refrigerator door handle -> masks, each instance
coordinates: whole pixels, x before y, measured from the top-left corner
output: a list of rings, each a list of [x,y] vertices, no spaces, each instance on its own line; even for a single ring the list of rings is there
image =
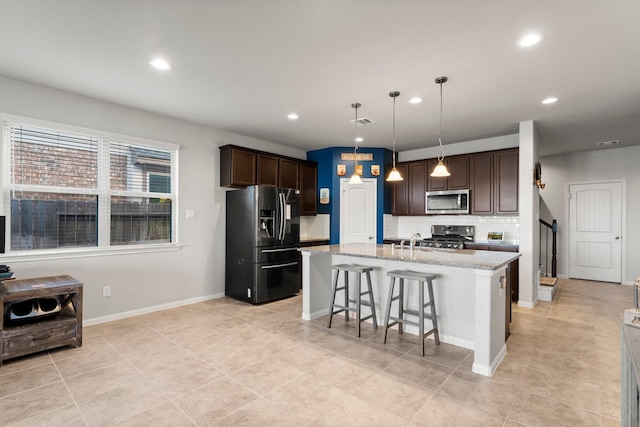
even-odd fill
[[[293,262],[282,264],[265,266],[261,266],[261,269],[268,269],[279,268],[296,265],[300,262],[296,261],[294,262]]]
[[[296,251],[299,249],[297,248],[288,248],[284,249],[272,249],[262,250],[262,253],[272,253],[277,252],[292,251]]]
[[[284,194],[280,192],[278,195],[279,195],[280,214],[280,226],[278,239],[282,241],[284,239],[285,229],[285,199]]]

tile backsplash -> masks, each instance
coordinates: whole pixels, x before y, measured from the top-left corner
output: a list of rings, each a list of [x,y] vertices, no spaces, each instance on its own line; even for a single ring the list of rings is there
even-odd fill
[[[421,234],[423,238],[431,237],[431,225],[471,225],[475,226],[475,241],[486,241],[488,232],[500,231],[504,232],[504,241],[513,242],[519,242],[519,216],[493,216],[459,215],[417,216],[394,216],[386,213],[383,218],[384,222],[384,238],[408,238],[413,234],[417,232]]]
[[[303,239],[315,238],[322,239],[329,239],[330,235],[330,214],[320,214],[313,216],[300,216],[300,238]]]

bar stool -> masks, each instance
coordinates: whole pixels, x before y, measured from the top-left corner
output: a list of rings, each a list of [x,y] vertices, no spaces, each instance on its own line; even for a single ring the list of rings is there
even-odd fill
[[[424,273],[401,270],[394,270],[387,273],[390,278],[390,282],[385,317],[385,324],[384,343],[386,343],[388,329],[398,323],[399,334],[403,333],[403,324],[410,324],[419,328],[420,345],[420,356],[424,356],[424,339],[433,332],[436,346],[440,344],[432,282],[437,275],[428,273]],[[404,307],[404,280],[417,281],[419,286],[418,310],[412,310]],[[399,305],[398,310],[398,317],[391,316],[391,306],[394,300],[398,300]],[[425,333],[424,328],[424,318],[432,320],[432,329]],[[399,294],[393,297],[395,282],[396,277],[399,279]],[[404,318],[404,314],[409,314],[418,317],[418,323]],[[424,285],[426,282],[430,301],[425,302],[424,296]],[[430,307],[430,313],[425,313],[426,307]]]
[[[372,289],[370,272],[374,269],[370,267],[356,265],[341,264],[332,266],[335,271],[332,289],[332,296],[330,306],[330,315],[327,328],[331,328],[332,318],[334,314],[345,312],[345,321],[349,321],[349,312],[352,311],[356,313],[356,318],[357,324],[356,326],[357,336],[360,337],[360,323],[369,319],[373,319],[373,325],[376,330],[378,328],[376,316],[375,305]],[[356,288],[355,299],[349,299],[349,272],[356,272]],[[335,303],[336,293],[340,290],[344,290],[344,305],[339,305]],[[361,317],[361,305],[369,306],[371,311],[370,315],[365,317]],[[361,288],[361,275],[366,273],[367,289],[363,292]],[[344,277],[344,286],[338,288],[339,275],[342,270]],[[365,301],[362,297],[369,294],[369,299]],[[355,308],[350,306],[350,303],[355,303]],[[340,309],[334,312],[334,308]]]

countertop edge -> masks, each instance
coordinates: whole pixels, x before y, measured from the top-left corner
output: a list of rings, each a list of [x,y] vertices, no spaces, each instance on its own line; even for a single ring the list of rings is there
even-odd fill
[[[362,248],[362,246],[355,246],[350,248],[348,245],[325,245],[300,249],[301,252],[311,255],[321,255],[326,254],[358,257],[363,258],[402,262],[460,268],[495,271],[505,267],[511,262],[521,256],[521,253],[503,252],[477,251],[482,252],[487,256],[494,258],[508,258],[501,260],[497,263],[489,265],[476,262],[464,262],[460,260],[453,260],[414,258],[397,254],[393,256],[377,253],[373,254],[355,250],[354,248]],[[429,253],[450,255],[455,257],[459,255],[472,255],[476,250],[425,249],[427,250],[419,249],[415,253],[425,253],[425,256]],[[389,251],[391,245],[372,245],[366,248],[370,250],[374,247],[378,249],[382,249],[386,246]],[[406,249],[404,253],[411,254]]]

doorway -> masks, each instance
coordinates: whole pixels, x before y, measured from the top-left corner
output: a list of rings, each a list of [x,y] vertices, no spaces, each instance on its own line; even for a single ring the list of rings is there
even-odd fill
[[[376,243],[376,202],[376,193],[377,179],[363,179],[363,184],[349,184],[347,179],[340,179],[340,243]]]
[[[624,181],[608,181],[568,184],[569,212],[569,277],[580,279],[621,283],[622,279],[623,224],[624,186]]]

